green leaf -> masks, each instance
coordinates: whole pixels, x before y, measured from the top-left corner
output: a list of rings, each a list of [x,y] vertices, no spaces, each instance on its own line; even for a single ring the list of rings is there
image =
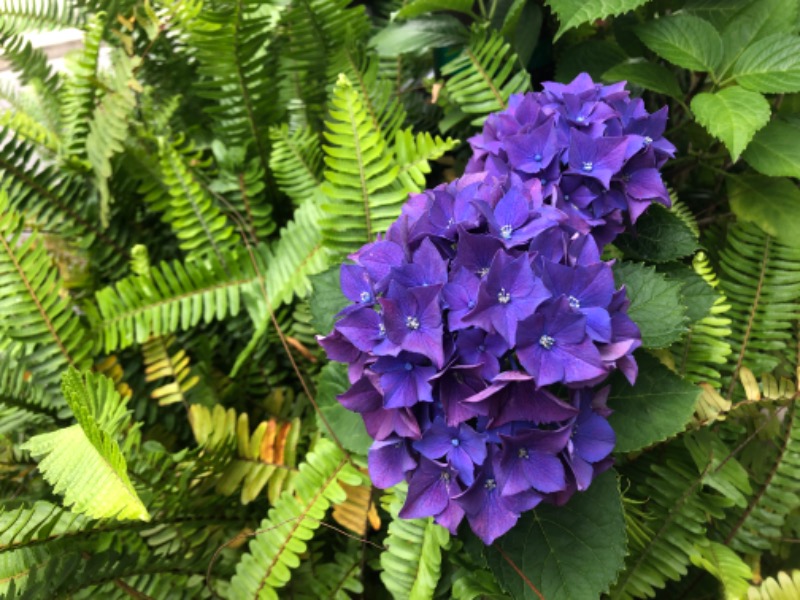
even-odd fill
[[[349,389],[350,385],[347,375],[347,368],[345,364],[331,362],[323,368],[318,385],[317,402],[322,414],[340,442],[348,451],[365,456],[372,442],[371,437],[367,434],[362,417],[358,414],[347,409],[338,402],[336,396],[343,393]],[[320,423],[320,431],[328,432],[324,425]]]
[[[586,72],[595,79],[599,79],[606,71],[627,58],[626,54],[618,44],[605,40],[590,40],[569,46],[559,55],[556,65],[555,81],[567,83],[583,72]]]
[[[777,238],[787,245],[794,246],[800,238],[800,189],[790,179],[765,177],[758,175],[741,175],[728,178],[728,192],[731,209],[740,219],[754,223],[766,233]]]
[[[615,473],[611,470],[596,478],[587,491],[576,493],[565,506],[542,505],[522,516],[515,527],[492,546],[486,549],[488,563],[503,587],[517,600],[582,600],[599,597],[613,582],[623,565],[626,546],[625,526],[619,489]]]
[[[654,203],[637,221],[633,231],[624,233],[617,238],[614,243],[624,253],[627,258],[661,263],[681,258],[693,253],[698,247],[698,242],[694,233],[679,216],[660,205]]]
[[[695,545],[690,557],[693,564],[705,570],[719,580],[722,587],[721,594],[726,600],[736,600],[746,597],[753,574],[750,567],[732,550],[724,544],[712,541],[707,543]]]
[[[396,19],[406,19],[419,16],[426,13],[440,10],[447,11],[457,12],[465,14],[472,14],[473,0],[413,0],[401,8],[396,15]]]
[[[778,33],[765,38],[754,43],[745,50],[734,65],[732,75],[741,86],[757,92],[770,93],[777,93],[796,92],[800,91],[800,36]]]
[[[647,47],[666,60],[678,66],[691,70],[713,72],[720,63],[723,53],[722,41],[718,32],[710,23],[698,17],[686,13],[673,16],[660,18],[649,22],[637,29],[638,36]]]
[[[555,37],[556,41],[566,31],[587,23],[624,13],[646,4],[649,0],[548,0],[548,3],[558,18],[561,24]]]
[[[744,153],[743,157],[751,166],[762,174],[777,177],[789,177],[800,178],[800,118],[794,118],[788,119],[776,118],[756,134]]]
[[[116,390],[112,381],[103,375],[86,373],[71,368],[64,374],[62,387],[64,395],[79,424],[51,432],[38,435],[29,440],[23,447],[39,460],[39,468],[46,480],[54,486],[54,492],[64,495],[64,504],[74,511],[96,518],[136,519],[149,521],[150,517],[132,485],[127,473],[127,464],[118,444],[114,437],[128,420],[124,401]]]
[[[403,54],[430,50],[431,48],[456,46],[465,44],[469,38],[469,31],[454,17],[447,15],[438,15],[421,19],[413,19],[400,23],[390,23],[382,29],[371,39],[370,44],[381,56],[397,56]]]
[[[678,340],[686,330],[686,308],[682,302],[680,282],[670,281],[663,275],[656,272],[654,268],[637,263],[619,262],[614,267],[615,280],[618,286],[625,285],[627,296],[631,302],[628,312],[629,316],[641,329],[643,346],[647,348],[663,348]]]
[[[681,282],[681,291],[684,304],[687,308],[687,314],[689,321],[693,323],[707,316],[711,308],[716,302],[721,297],[708,282],[691,268],[678,262],[658,266],[658,270],[666,275],[669,280]]]
[[[325,335],[331,332],[335,323],[335,315],[343,308],[349,304],[348,299],[342,294],[340,283],[340,270],[338,266],[311,277],[313,291],[311,296],[310,303],[312,318],[312,324],[317,333]]]
[[[614,411],[608,419],[617,435],[616,452],[632,452],[670,438],[683,430],[686,424],[692,417],[696,400],[702,390],[682,379],[650,355],[641,352],[636,355],[639,371],[636,384],[632,387],[623,376],[617,374],[612,381],[612,386],[607,405]]]
[[[757,131],[766,125],[770,117],[770,107],[768,101],[760,94],[735,85],[715,93],[700,93],[691,101],[691,108],[697,120],[709,133],[723,142],[730,153],[733,160],[737,160]]]
[[[605,80],[611,82],[624,80],[648,90],[668,96],[682,101],[683,95],[674,73],[662,65],[638,59],[619,64],[606,71],[601,77]]]

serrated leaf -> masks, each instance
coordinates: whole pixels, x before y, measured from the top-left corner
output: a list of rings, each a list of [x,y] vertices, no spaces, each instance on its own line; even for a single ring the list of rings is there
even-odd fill
[[[561,25],[555,37],[555,41],[566,31],[586,23],[622,14],[646,4],[649,0],[548,0],[548,4],[559,19]]]
[[[800,189],[790,179],[766,177],[759,175],[741,175],[728,178],[728,192],[731,209],[740,219],[755,223],[766,233],[777,238],[787,245],[794,246],[800,238]]]
[[[605,81],[614,82],[624,80],[648,90],[669,96],[678,100],[682,100],[683,95],[674,73],[662,65],[641,60],[638,60],[619,64],[606,71],[602,76]]]
[[[644,44],[659,56],[676,65],[690,70],[712,72],[718,67],[723,55],[723,47],[720,35],[710,23],[698,17],[688,14],[680,14],[673,16],[660,18],[649,22],[637,29],[637,34]]]
[[[610,585],[623,565],[626,546],[626,538],[621,499],[616,475],[612,470],[596,478],[587,491],[575,494],[565,506],[542,505],[522,516],[515,527],[492,546],[486,549],[488,564],[503,587],[517,600],[581,600],[599,597]]]
[[[340,363],[329,363],[323,368],[318,385],[317,402],[322,414],[340,442],[348,451],[365,456],[371,445],[372,441],[365,428],[362,417],[358,414],[347,409],[338,402],[336,396],[345,392],[350,387],[346,366]],[[321,424],[320,429],[327,434],[325,426]]]
[[[654,262],[666,262],[687,256],[695,251],[698,247],[698,240],[692,231],[680,217],[662,206],[655,204],[648,209],[637,221],[632,230],[619,236],[614,243],[629,258]]]
[[[735,85],[715,93],[700,93],[691,101],[691,108],[697,120],[709,133],[723,142],[730,153],[733,160],[737,160],[757,131],[766,125],[770,117],[770,106],[766,99],[760,94]]]
[[[800,119],[796,118],[788,119],[776,118],[757,133],[743,154],[743,158],[755,169],[765,175],[776,177],[789,177],[800,178]]]
[[[338,265],[311,277],[312,293],[310,300],[310,306],[312,317],[312,325],[318,334],[326,335],[331,332],[336,321],[335,317],[341,309],[345,307],[349,302],[342,292],[340,284],[340,270]]]
[[[609,418],[609,422],[613,427],[617,437],[616,452],[632,452],[670,438],[683,430],[692,417],[696,401],[701,391],[699,387],[685,381],[648,354],[639,353],[635,356],[639,367],[639,374],[635,385],[631,386],[624,377],[615,376],[612,381],[612,387],[608,402],[609,407],[614,411]]]
[[[677,262],[659,266],[659,272],[664,273],[669,280],[681,282],[681,291],[684,304],[687,308],[687,316],[692,323],[701,319],[708,315],[709,311],[720,296],[706,281],[692,269],[682,263]]]
[[[754,43],[743,52],[733,67],[732,75],[741,86],[757,92],[770,93],[800,92],[800,36],[778,33],[767,37]]]
[[[631,302],[628,314],[641,330],[643,346],[647,348],[663,348],[678,340],[686,330],[686,308],[682,302],[680,282],[670,281],[663,275],[656,272],[654,268],[637,263],[619,262],[614,267],[614,275],[617,286],[625,285],[627,296]]]

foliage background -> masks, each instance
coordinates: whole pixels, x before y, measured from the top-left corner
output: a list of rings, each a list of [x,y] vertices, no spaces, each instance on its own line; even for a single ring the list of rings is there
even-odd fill
[[[797,412],[800,296],[800,143],[800,13],[797,0],[421,0],[348,4],[347,0],[72,0],[3,0],[0,33],[3,56],[26,87],[0,89],[7,108],[0,116],[0,482],[0,592],[7,598],[101,597],[106,598],[548,598],[794,598],[800,591],[800,460],[800,416]],[[654,207],[613,249],[617,282],[626,284],[645,343],[636,387],[615,380],[610,403],[618,437],[617,468],[563,508],[539,507],[490,549],[465,534],[454,538],[428,520],[397,520],[404,492],[373,490],[364,469],[368,439],[358,419],[334,401],[348,384],[341,365],[325,364],[313,336],[328,331],[340,302],[335,264],[392,223],[407,195],[458,175],[468,156],[467,138],[510,97],[546,80],[567,81],[584,70],[600,81],[626,80],[651,108],[670,106],[669,137],[680,150],[664,171],[676,203],[671,212]],[[66,25],[84,30],[84,45],[60,74],[24,38],[25,31]],[[110,68],[97,66],[100,46],[110,48]]]

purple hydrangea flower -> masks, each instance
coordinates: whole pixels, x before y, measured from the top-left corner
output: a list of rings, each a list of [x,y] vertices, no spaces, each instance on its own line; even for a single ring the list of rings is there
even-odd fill
[[[406,480],[408,492],[402,518],[431,517],[454,533],[465,517],[473,531],[488,545],[511,528],[522,513],[544,502],[562,505],[573,494],[587,489],[596,475],[611,466],[615,439],[605,404],[609,388],[595,389],[617,368],[633,383],[638,370],[632,353],[642,344],[639,330],[627,314],[629,302],[623,288],[616,287],[609,263],[601,261],[602,250],[654,201],[669,205],[669,196],[658,171],[676,150],[664,137],[666,109],[649,115],[640,99],[630,99],[623,83],[602,87],[584,73],[568,84],[546,83],[542,92],[511,96],[506,110],[489,116],[481,133],[469,140],[473,150],[465,176],[411,197],[385,235],[359,249],[341,269],[341,287],[350,304],[342,310],[332,332],[319,340],[330,358],[349,364],[350,389],[338,397],[343,406],[360,414],[373,443],[367,460],[374,485],[385,489]]]

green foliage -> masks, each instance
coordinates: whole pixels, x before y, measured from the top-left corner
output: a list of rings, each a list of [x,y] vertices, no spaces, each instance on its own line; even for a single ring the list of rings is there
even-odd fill
[[[686,310],[681,297],[681,286],[678,282],[670,281],[664,276],[656,272],[654,268],[637,263],[618,263],[614,269],[614,277],[618,286],[625,285],[627,296],[632,302],[628,310],[629,317],[640,327],[644,348],[664,348],[677,340],[685,333]]]
[[[612,382],[612,389],[608,399],[609,407],[615,412],[608,418],[617,435],[616,451],[629,452],[638,450],[672,437],[682,431],[691,418],[700,389],[678,377],[652,357],[645,354],[637,356],[639,374],[635,387],[631,385],[621,377]]]
[[[318,392],[317,401],[320,408],[320,413],[337,438],[347,450],[365,457],[372,441],[366,431],[361,415],[346,409],[336,400],[336,396],[345,392],[349,387],[346,366],[336,363],[330,363],[323,368],[318,385]],[[319,428],[327,433],[325,425]]]
[[[667,68],[656,63],[636,60],[621,63],[606,71],[602,76],[605,81],[617,81],[624,80],[641,87],[673,98],[680,101],[682,97],[682,91],[674,74]]]
[[[655,205],[637,221],[635,231],[621,235],[615,241],[615,245],[629,258],[636,260],[644,260],[657,263],[667,262],[678,259],[691,254],[697,249],[697,237],[688,225],[677,215],[659,205]]]
[[[711,542],[706,545],[695,547],[695,551],[690,558],[695,565],[704,569],[720,581],[722,589],[722,596],[727,600],[736,600],[744,597],[749,587],[749,581],[752,577],[752,571],[734,551],[722,544],[715,542]]]
[[[722,60],[723,50],[722,40],[716,29],[708,22],[698,17],[688,14],[680,14],[675,16],[663,17],[646,23],[637,29],[638,36],[646,46],[658,55],[671,63],[689,70],[713,72]]]
[[[754,43],[744,50],[732,69],[732,75],[741,86],[753,91],[767,93],[800,92],[800,36],[776,33]]]
[[[397,600],[408,598],[432,598],[441,574],[442,550],[448,547],[449,535],[446,529],[434,523],[432,519],[400,519],[398,514],[405,500],[405,493],[396,489],[394,493],[385,495],[383,499],[384,508],[393,518],[388,527],[388,534],[384,542],[385,550],[381,553],[380,562],[382,570],[381,578],[387,590]]]
[[[597,597],[609,589],[623,564],[625,543],[622,506],[617,478],[612,471],[597,478],[589,489],[574,496],[564,508],[543,505],[524,515],[514,529],[485,551],[490,566],[500,582],[514,598],[535,600],[543,596],[552,600]],[[581,577],[572,576],[580,571]],[[563,531],[569,531],[570,535],[563,535]]]
[[[765,175],[777,177],[781,176],[800,178],[800,149],[796,143],[800,132],[800,122],[796,119],[784,119],[776,118],[756,134],[742,157],[755,169]]]
[[[731,209],[743,221],[755,223],[760,229],[788,245],[795,243],[800,233],[800,191],[794,183],[788,179],[763,177],[758,175],[730,177],[728,185]]]
[[[128,476],[126,461],[115,438],[128,421],[123,400],[114,387],[113,381],[103,377],[71,369],[64,374],[63,385],[64,396],[78,423],[72,426],[32,437],[24,446],[39,462],[39,468],[56,493],[64,494],[64,503],[78,513],[84,513],[94,518],[139,519],[147,521],[151,518],[135,491]],[[85,482],[91,477],[91,486]]]
[[[747,592],[747,600],[790,600],[800,594],[800,571],[793,571],[790,573],[782,571],[774,577],[770,577],[766,579],[758,586],[751,586]]]
[[[556,40],[566,31],[586,23],[590,23],[598,20],[628,12],[648,2],[650,0],[593,0],[589,1],[573,0],[547,0],[549,4],[561,23],[559,30],[555,37]]]
[[[738,86],[733,86],[714,93],[705,93],[697,95],[692,101],[691,108],[700,123],[713,135],[722,141],[728,149],[733,160],[736,161],[758,130],[765,126],[769,120],[770,110],[768,102],[761,94],[747,90]]]

